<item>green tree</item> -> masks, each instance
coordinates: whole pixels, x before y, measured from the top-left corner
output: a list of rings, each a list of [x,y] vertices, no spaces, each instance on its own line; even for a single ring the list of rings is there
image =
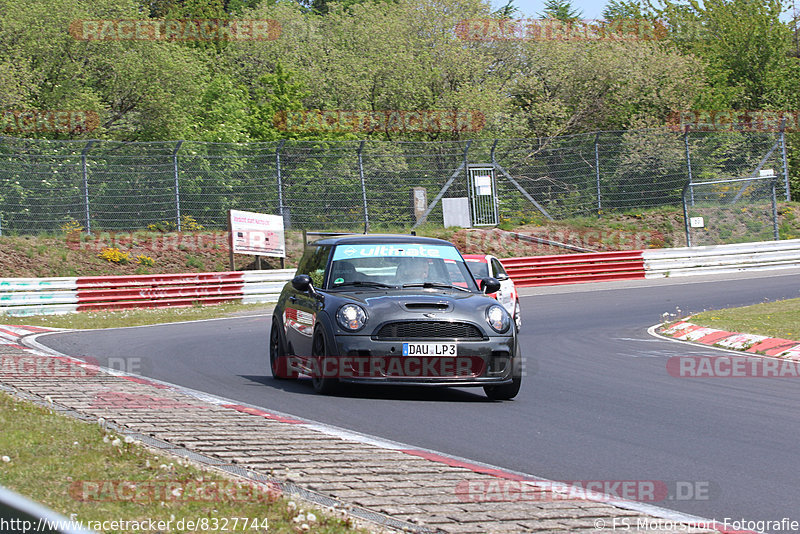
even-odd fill
[[[77,0],[43,0],[39,2],[27,2],[23,0],[5,0],[0,16],[0,48],[3,52],[0,62],[0,102],[4,106],[23,106],[44,110],[59,109],[96,111],[100,116],[100,126],[88,134],[92,137],[130,140],[175,139],[183,134],[187,125],[185,110],[190,109],[200,94],[203,82],[207,77],[205,64],[199,53],[174,43],[139,41],[91,41],[77,40],[67,31],[74,21],[103,18],[108,19],[139,18],[138,7],[134,1],[99,0],[90,4]],[[26,135],[40,137],[72,137],[70,133],[35,132]]]
[[[519,50],[515,60],[506,60],[506,65],[514,71],[509,89],[513,97],[513,103],[502,136],[550,136],[598,130],[612,130],[663,125],[671,110],[688,108],[702,87],[702,64],[696,59],[653,41],[629,42],[551,42],[531,43]]]
[[[346,7],[337,4],[323,17],[308,16],[298,7],[286,4],[259,7],[251,16],[282,20],[282,38],[256,47],[248,43],[233,43],[225,52],[225,61],[241,80],[249,80],[250,89],[264,72],[274,72],[278,62],[295,74],[295,81],[305,87],[308,93],[303,99],[304,109],[363,110],[479,110],[489,117],[503,108],[508,97],[502,94],[501,81],[491,70],[497,66],[486,44],[463,41],[453,31],[457,23],[466,18],[490,16],[488,6],[477,0],[398,0],[397,2],[356,4]],[[405,135],[391,132],[358,132],[359,137],[426,139],[445,139],[464,137],[464,133],[438,132]]]
[[[543,12],[539,15],[543,18],[551,18],[559,20],[563,22],[573,22],[579,20],[582,16],[582,11],[574,9],[570,0],[546,0],[544,6],[545,6]]]
[[[645,8],[640,0],[610,0],[602,11],[603,19],[610,21],[630,19],[635,20],[642,20],[646,18],[645,13]]]
[[[706,0],[702,3],[692,0],[686,5],[674,3],[668,0],[660,10],[660,14],[667,20],[671,29],[672,40],[684,50],[702,58],[708,65],[706,73],[710,88],[698,98],[698,107],[746,109],[783,109],[798,105],[800,93],[797,83],[800,73],[798,59],[792,56],[791,29],[780,18],[783,7],[781,0]]]
[[[187,137],[191,140],[225,143],[237,143],[250,141],[251,103],[247,90],[244,86],[239,85],[227,75],[218,75],[207,85],[197,107],[196,114]]]
[[[515,17],[520,12],[518,8],[513,5],[513,0],[508,0],[506,4],[493,12],[492,15],[498,18],[505,19],[509,19]]]
[[[286,131],[280,130],[276,123],[276,117],[278,113],[288,111],[299,111],[304,109],[302,100],[309,94],[301,84],[293,81],[292,73],[284,69],[282,64],[278,61],[273,73],[263,75],[257,80],[257,84],[253,89],[249,130],[252,138],[261,141],[269,141],[279,139],[287,139],[320,138],[333,139],[347,137],[335,132],[327,133],[309,133]]]

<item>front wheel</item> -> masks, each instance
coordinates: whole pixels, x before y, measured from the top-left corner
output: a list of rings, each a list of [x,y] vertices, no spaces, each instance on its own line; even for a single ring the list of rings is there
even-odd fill
[[[496,400],[510,400],[517,396],[521,388],[522,376],[522,359],[521,351],[517,343],[515,355],[512,361],[512,383],[496,386],[484,386],[485,393],[489,399]]]
[[[316,392],[325,395],[333,393],[339,384],[335,377],[326,376],[328,373],[328,367],[326,364],[329,360],[326,354],[326,344],[324,332],[318,328],[314,334],[312,345],[312,358],[313,362],[312,379],[312,386]]]
[[[519,301],[515,302],[514,315],[513,317],[517,331],[518,333],[520,330],[522,325],[521,312]]]
[[[498,386],[484,386],[485,393],[488,398],[494,400],[510,400],[517,396],[521,387],[522,376],[514,375],[511,383]]]
[[[296,371],[290,371],[288,358],[281,339],[279,322],[277,318],[273,317],[270,331],[269,352],[271,372],[274,378],[279,380],[292,379],[297,378],[298,374]]]

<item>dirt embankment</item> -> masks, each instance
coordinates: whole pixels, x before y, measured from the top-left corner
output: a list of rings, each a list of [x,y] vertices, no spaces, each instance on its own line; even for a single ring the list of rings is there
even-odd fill
[[[228,233],[221,231],[167,233],[148,231],[126,232],[97,232],[91,235],[74,231],[54,236],[0,236],[0,277],[36,277],[229,271]],[[576,253],[575,248],[596,251],[631,250],[685,246],[683,215],[680,210],[659,209],[644,213],[606,214],[601,218],[590,217],[537,224],[501,225],[509,231],[497,228],[441,229],[418,233],[451,240],[463,253],[479,253],[492,254],[501,258],[511,257]],[[787,203],[779,207],[781,239],[800,238],[800,203]],[[286,233],[287,254],[286,267],[294,268],[303,252],[302,232],[290,231]],[[235,255],[236,270],[255,269],[256,263],[253,256]],[[572,248],[529,242],[511,232],[568,245]],[[281,262],[276,258],[262,258],[262,268],[278,268]]]

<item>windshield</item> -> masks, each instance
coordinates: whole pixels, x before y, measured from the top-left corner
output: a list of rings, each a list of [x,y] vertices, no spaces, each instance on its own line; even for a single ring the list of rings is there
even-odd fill
[[[478,280],[489,277],[488,264],[477,260],[467,260],[466,264],[472,273],[474,277]]]
[[[331,273],[328,279],[328,288],[349,287],[371,288],[396,287],[408,284],[426,284],[451,285],[461,289],[478,290],[461,256],[454,246],[392,243],[394,244],[339,245],[335,249],[331,266]]]

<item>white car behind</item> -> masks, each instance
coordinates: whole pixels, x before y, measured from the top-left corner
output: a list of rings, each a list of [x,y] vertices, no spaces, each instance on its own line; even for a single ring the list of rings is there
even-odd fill
[[[477,280],[488,277],[493,277],[500,281],[501,287],[499,291],[491,295],[499,301],[512,316],[514,320],[518,330],[521,326],[521,311],[519,301],[519,296],[515,288],[514,283],[504,269],[499,259],[491,255],[464,254],[463,257],[466,262],[467,266]]]

